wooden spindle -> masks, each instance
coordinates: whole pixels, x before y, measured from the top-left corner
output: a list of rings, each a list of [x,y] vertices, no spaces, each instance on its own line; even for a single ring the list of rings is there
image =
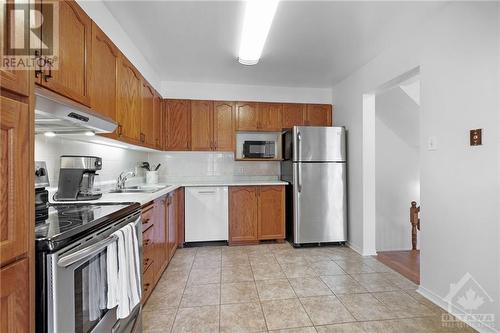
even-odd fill
[[[414,201],[411,202],[410,215],[410,222],[412,226],[412,250],[417,250],[417,230],[420,230],[420,219],[419,217],[420,207],[417,207],[417,203]]]

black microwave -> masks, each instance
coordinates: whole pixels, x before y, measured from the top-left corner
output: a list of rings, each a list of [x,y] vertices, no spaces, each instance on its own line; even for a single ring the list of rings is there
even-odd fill
[[[244,141],[243,146],[243,156],[246,158],[275,158],[275,141]]]

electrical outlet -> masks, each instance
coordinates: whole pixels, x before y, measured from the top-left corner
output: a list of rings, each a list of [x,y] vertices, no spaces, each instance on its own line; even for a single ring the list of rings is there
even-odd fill
[[[482,145],[482,129],[474,129],[470,130],[470,146],[477,146]]]

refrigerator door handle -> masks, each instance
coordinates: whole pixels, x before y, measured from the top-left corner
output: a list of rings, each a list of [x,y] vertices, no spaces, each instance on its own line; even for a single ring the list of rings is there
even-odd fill
[[[302,189],[302,167],[301,162],[298,162],[298,169],[297,173],[298,183],[298,192],[300,193]],[[301,155],[301,148],[302,143],[301,138],[302,137],[300,132],[297,132],[297,159],[299,159]]]

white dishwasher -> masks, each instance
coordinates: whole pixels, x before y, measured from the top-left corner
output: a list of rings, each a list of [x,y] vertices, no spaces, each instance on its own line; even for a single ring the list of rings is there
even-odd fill
[[[216,241],[228,241],[228,187],[186,187],[185,194],[185,242]]]

